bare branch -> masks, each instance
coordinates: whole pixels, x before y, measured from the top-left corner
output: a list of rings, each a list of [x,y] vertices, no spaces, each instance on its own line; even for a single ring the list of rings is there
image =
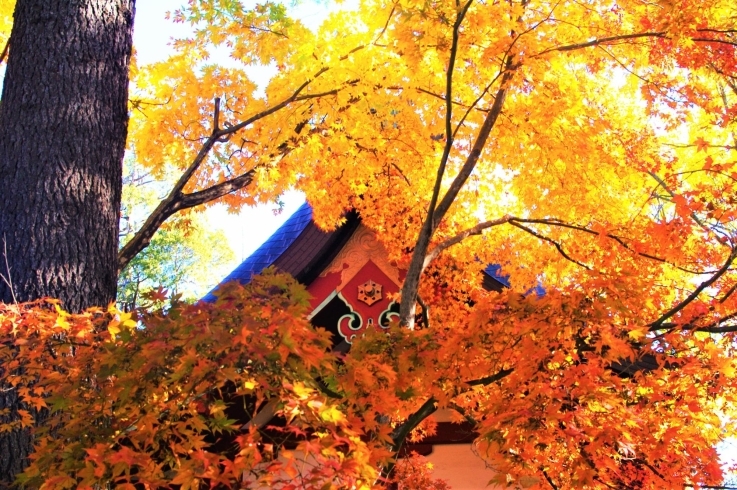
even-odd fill
[[[550,238],[540,234],[530,228],[525,226],[518,222],[510,219],[509,223],[514,226],[534,236],[555,246],[559,253],[566,259],[588,270],[592,270],[590,267],[574,259],[567,254],[562,247],[560,243]]]
[[[426,217],[419,234],[402,289],[399,320],[401,325],[404,325],[411,329],[414,325],[414,314],[417,292],[426,252],[435,229],[435,222],[436,206],[439,196],[443,177],[453,143],[452,119],[453,101],[453,75],[458,48],[460,33],[460,27],[467,12],[471,5],[473,0],[469,0],[459,10],[453,26],[452,41],[446,76],[446,90],[445,99],[446,103],[445,126],[446,141],[441,159],[438,168],[435,182]]]
[[[480,223],[473,227],[468,229],[437,245],[425,258],[423,270],[442,252],[452,246],[459,243],[468,237],[473,235],[477,235],[481,234],[483,230],[496,226],[507,223],[513,218],[508,215],[501,218]]]
[[[720,269],[708,279],[704,281],[690,294],[682,301],[666,312],[662,314],[660,318],[649,324],[650,330],[656,330],[661,329],[664,322],[683,309],[700,295],[703,291],[714,283],[725,273],[726,273],[737,256],[737,248],[733,249]]]

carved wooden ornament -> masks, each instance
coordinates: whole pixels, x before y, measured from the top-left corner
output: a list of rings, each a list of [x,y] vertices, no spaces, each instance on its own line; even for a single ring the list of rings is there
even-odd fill
[[[369,306],[370,306],[382,299],[382,286],[378,284],[371,280],[368,280],[367,282],[358,286],[358,300],[363,302]]]

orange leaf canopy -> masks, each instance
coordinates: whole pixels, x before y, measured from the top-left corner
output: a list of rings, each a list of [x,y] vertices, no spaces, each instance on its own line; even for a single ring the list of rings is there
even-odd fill
[[[406,269],[419,262],[419,285],[402,290],[428,300],[428,322],[418,329],[396,328],[363,336],[343,358],[329,352],[327,334],[308,326],[303,291],[289,280],[272,275],[223,294],[216,306],[182,306],[129,318],[114,310],[68,315],[45,304],[2,307],[2,380],[15,388],[27,407],[3,420],[2,431],[28,426],[34,410],[49,406],[48,422],[37,433],[37,450],[22,482],[52,488],[101,485],[261,485],[294,489],[291,476],[301,474],[300,488],[364,488],[383,485],[394,455],[409,431],[438,406],[474,423],[479,433],[476,447],[505,485],[562,488],[669,488],[717,484],[722,477],[713,445],[732,431],[721,422],[734,416],[734,320],[737,316],[735,124],[737,92],[735,3],[724,0],[546,2],[533,0],[501,2],[362,2],[355,10],[330,17],[315,33],[290,17],[284,6],[267,2],[248,9],[238,1],[192,1],[173,19],[202,27],[164,63],[135,68],[129,145],[139,162],[156,174],[193,167],[194,177],[183,190],[193,199],[211,185],[227,188],[239,174],[250,183],[224,197],[232,207],[275,198],[290,186],[304,190],[321,227],[337,226],[346,210],[354,208],[383,241],[390,259]],[[513,286],[502,294],[483,291],[478,282],[478,264],[501,263]],[[211,129],[212,100],[222,96],[218,125],[224,132],[198,166],[190,167]],[[248,76],[248,63],[273,63],[279,70],[262,94]],[[251,421],[268,405],[280,416],[267,433]],[[235,63],[219,67],[206,60],[215,45],[231,54]],[[546,296],[524,295],[539,280],[546,285]],[[303,457],[281,447],[289,437]],[[216,445],[224,433],[234,437],[225,449]],[[235,415],[236,398],[247,415]]]

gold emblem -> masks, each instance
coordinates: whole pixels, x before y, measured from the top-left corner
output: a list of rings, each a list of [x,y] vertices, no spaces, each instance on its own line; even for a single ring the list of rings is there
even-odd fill
[[[378,284],[371,280],[370,280],[365,283],[358,286],[358,300],[363,302],[370,306],[382,299],[382,286]]]

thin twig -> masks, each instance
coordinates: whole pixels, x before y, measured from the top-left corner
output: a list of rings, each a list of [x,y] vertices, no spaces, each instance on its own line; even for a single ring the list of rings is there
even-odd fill
[[[509,223],[514,226],[536,237],[541,240],[546,241],[551,244],[555,246],[559,253],[566,259],[588,270],[592,270],[591,267],[576,260],[569,256],[562,247],[560,243],[550,238],[540,234],[530,228],[525,226],[514,220],[510,220]]]
[[[7,277],[0,272],[0,277],[7,286],[9,288],[14,304],[18,304],[14,289],[12,282],[11,272],[8,261],[7,246],[6,237],[3,233],[3,255],[5,263],[6,273],[7,271]]]
[[[9,38],[6,42],[2,52],[0,55],[0,64],[5,61],[6,58],[9,52],[10,39]]]
[[[379,34],[377,36],[372,43],[372,44],[377,45],[375,44],[379,41],[386,31],[391,20],[395,12],[396,8],[396,2],[393,6],[391,11],[383,28]]]
[[[735,247],[729,255],[722,267],[713,275],[708,279],[704,281],[690,294],[682,301],[660,316],[661,317],[649,324],[650,330],[658,330],[665,321],[674,315],[679,312],[699,296],[705,289],[709,287],[721,277],[725,273],[726,273],[737,256],[737,249]]]
[[[646,172],[654,179],[658,182],[658,183],[673,199],[677,195],[671,190],[670,190],[665,181],[652,171]],[[690,215],[693,220],[703,229],[709,233],[713,233],[715,231],[708,226],[697,216],[695,212],[690,213]],[[729,244],[724,243],[724,245],[729,246]]]

